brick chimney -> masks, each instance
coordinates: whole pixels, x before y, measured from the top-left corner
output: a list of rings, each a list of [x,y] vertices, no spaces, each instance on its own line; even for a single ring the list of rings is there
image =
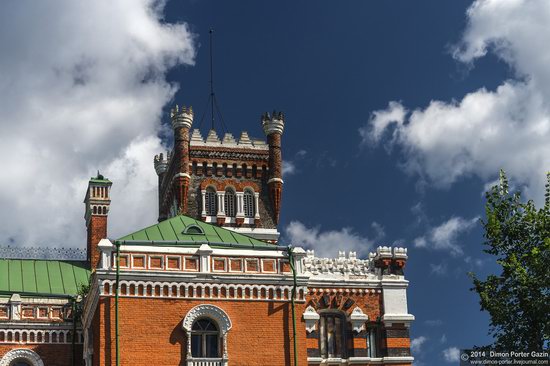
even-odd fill
[[[283,182],[282,177],[281,137],[284,129],[284,115],[280,112],[274,112],[272,114],[266,113],[262,116],[262,124],[269,146],[269,179],[268,181],[269,193],[274,212],[274,218],[275,224],[278,224],[279,218]]]
[[[97,245],[101,239],[107,238],[107,220],[110,204],[110,188],[113,183],[98,173],[97,177],[90,179],[85,199],[85,219],[87,230],[87,260],[90,264],[91,269],[97,268],[99,264],[100,252]]]

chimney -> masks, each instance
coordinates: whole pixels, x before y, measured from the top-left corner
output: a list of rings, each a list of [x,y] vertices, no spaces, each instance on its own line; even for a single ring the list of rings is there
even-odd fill
[[[90,179],[85,199],[85,218],[87,230],[87,260],[90,264],[92,270],[99,266],[100,252],[97,245],[101,239],[107,238],[107,220],[110,204],[110,188],[113,183],[98,173],[97,177]]]
[[[284,129],[284,116],[282,112],[274,112],[272,114],[266,113],[262,116],[262,124],[269,146],[269,178],[268,183],[269,193],[273,208],[275,224],[278,224],[279,218],[283,182],[282,177],[281,137]]]

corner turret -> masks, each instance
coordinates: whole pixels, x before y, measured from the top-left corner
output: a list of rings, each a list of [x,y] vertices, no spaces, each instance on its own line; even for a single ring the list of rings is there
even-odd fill
[[[274,216],[275,224],[278,224],[281,205],[282,187],[283,184],[282,173],[281,137],[284,130],[284,117],[283,113],[274,111],[271,115],[268,113],[263,114],[261,119],[263,128],[268,140],[269,150],[269,169],[270,171],[268,183],[269,190],[269,194],[274,212]]]

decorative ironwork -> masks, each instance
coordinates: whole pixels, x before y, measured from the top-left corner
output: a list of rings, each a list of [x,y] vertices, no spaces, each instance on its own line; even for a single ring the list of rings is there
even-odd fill
[[[44,259],[67,260],[86,260],[86,250],[79,248],[39,247],[29,247],[7,246],[0,246],[0,259]]]

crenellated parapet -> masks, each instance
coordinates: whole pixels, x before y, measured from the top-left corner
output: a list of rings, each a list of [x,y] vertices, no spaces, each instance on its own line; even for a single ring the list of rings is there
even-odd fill
[[[170,152],[167,152],[166,157],[166,159],[163,153],[158,154],[160,155],[155,155],[154,160],[154,167],[157,174],[157,175],[161,176],[163,174],[167,171],[170,160],[171,155]]]
[[[375,275],[373,263],[372,259],[358,259],[356,252],[350,251],[346,257],[345,251],[339,251],[339,254],[337,258],[323,258],[315,257],[314,250],[307,250],[305,259],[304,260],[304,271],[316,276],[341,276],[345,277],[356,276],[366,277]]]
[[[266,136],[273,134],[277,134],[282,135],[284,130],[284,113],[280,112],[273,111],[271,114],[267,112],[263,114],[261,118],[262,122],[263,129]]]
[[[185,128],[190,129],[192,125],[194,115],[192,107],[190,105],[189,107],[183,106],[180,108],[177,104],[173,109],[172,107],[170,114],[172,126],[174,130],[178,128]]]
[[[403,275],[403,268],[407,259],[407,249],[399,247],[378,246],[374,252],[370,252],[367,259],[359,259],[355,251],[351,251],[347,254],[343,251],[339,251],[338,257],[332,258],[325,258],[315,257],[315,250],[307,250],[307,254],[304,260],[304,270],[314,276],[354,278],[390,275]]]
[[[392,274],[403,275],[403,269],[406,263],[408,257],[407,254],[407,248],[397,247],[380,246],[376,249],[376,253],[371,253],[370,256],[374,263],[377,268],[381,268],[384,274]]]
[[[247,149],[264,151],[268,151],[268,145],[264,140],[251,138],[246,131],[243,130],[238,140],[230,133],[225,133],[222,139],[220,138],[215,130],[210,130],[205,140],[198,129],[194,129],[191,134],[190,145],[192,148],[209,147],[217,147],[231,149]]]

